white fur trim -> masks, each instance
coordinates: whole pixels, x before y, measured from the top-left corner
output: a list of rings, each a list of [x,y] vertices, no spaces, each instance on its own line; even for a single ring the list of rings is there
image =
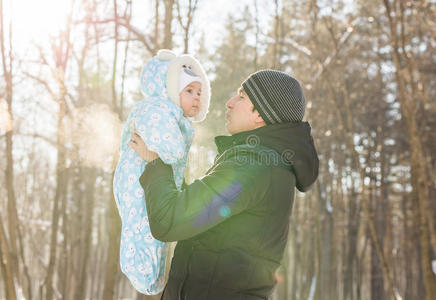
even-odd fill
[[[157,56],[160,60],[165,61],[170,61],[176,58],[176,54],[172,51],[167,49],[161,49],[157,52]]]
[[[194,118],[194,122],[200,122],[204,120],[208,112],[210,100],[210,83],[202,67],[198,61],[192,56],[187,54],[185,54],[175,58],[171,61],[169,66],[166,80],[167,84],[167,92],[169,97],[174,103],[180,107],[180,97],[178,91],[180,69],[185,65],[191,67],[194,72],[201,77],[202,81],[202,92],[200,98],[201,104],[201,108],[198,114]]]

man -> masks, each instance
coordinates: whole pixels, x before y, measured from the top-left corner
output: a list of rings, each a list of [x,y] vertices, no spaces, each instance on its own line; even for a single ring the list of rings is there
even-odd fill
[[[158,239],[164,241],[177,241],[168,281],[162,299],[216,300],[233,299],[268,299],[275,284],[275,272],[280,264],[287,241],[289,221],[294,197],[294,187],[304,192],[315,180],[318,173],[318,160],[308,122],[302,122],[305,109],[305,101],[302,90],[297,80],[282,72],[271,70],[262,70],[253,74],[243,82],[238,94],[226,103],[226,129],[232,136],[219,136],[215,138],[218,154],[214,164],[205,176],[178,191],[175,186],[171,167],[163,163],[156,154],[148,150],[140,138],[134,134],[130,145],[141,157],[150,162],[140,179],[145,195],[147,210],[152,234]]]

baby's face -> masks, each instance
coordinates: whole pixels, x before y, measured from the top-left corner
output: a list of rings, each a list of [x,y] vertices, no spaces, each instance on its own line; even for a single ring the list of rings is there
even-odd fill
[[[200,98],[201,94],[201,83],[197,82],[192,82],[185,87],[180,93],[180,105],[183,111],[184,117],[194,117],[199,113],[201,106]]]

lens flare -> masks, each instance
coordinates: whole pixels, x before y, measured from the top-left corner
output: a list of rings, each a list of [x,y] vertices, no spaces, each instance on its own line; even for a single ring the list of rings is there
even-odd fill
[[[225,205],[223,205],[219,210],[219,212],[221,216],[221,217],[226,218],[230,216],[231,212],[231,210],[229,206]]]

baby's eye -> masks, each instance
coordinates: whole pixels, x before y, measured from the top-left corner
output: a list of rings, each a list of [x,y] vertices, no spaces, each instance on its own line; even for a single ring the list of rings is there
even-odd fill
[[[188,93],[192,93],[192,89],[188,89],[187,91]]]
[[[198,92],[197,95],[200,96],[201,96],[201,92]]]

